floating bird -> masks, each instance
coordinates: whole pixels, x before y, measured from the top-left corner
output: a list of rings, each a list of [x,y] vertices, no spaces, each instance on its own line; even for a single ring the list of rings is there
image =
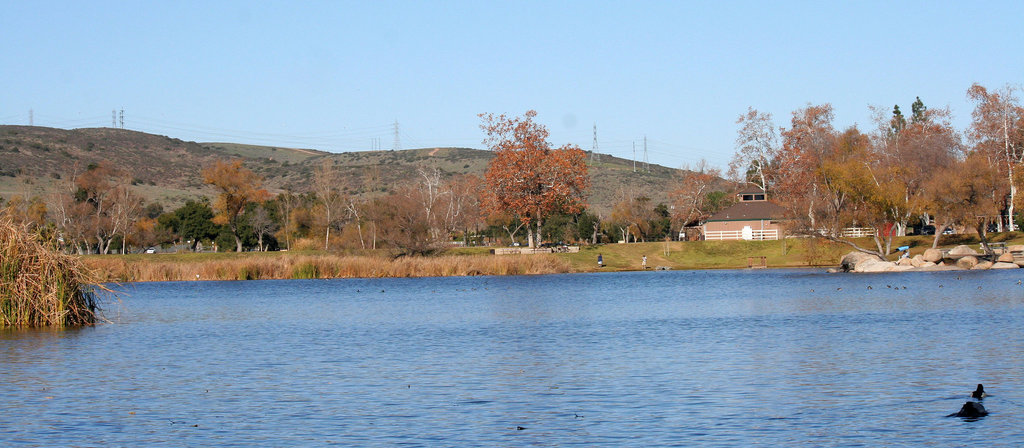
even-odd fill
[[[958,412],[948,415],[948,417],[978,418],[982,417],[988,414],[987,411],[981,403],[971,401],[967,401]]]
[[[976,390],[971,393],[971,397],[979,400],[983,399],[987,395],[985,392],[982,384],[978,384]]]
[[[869,290],[873,289],[872,286],[868,285],[870,286],[867,286],[868,291]]]
[[[839,287],[838,286],[837,291],[841,291],[842,289],[843,288]]]

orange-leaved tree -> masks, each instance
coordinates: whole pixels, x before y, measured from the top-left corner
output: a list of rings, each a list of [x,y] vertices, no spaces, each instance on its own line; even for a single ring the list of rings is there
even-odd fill
[[[214,186],[219,190],[219,196],[213,207],[217,214],[214,218],[214,223],[228,226],[236,242],[236,251],[242,252],[242,242],[238,235],[239,219],[240,214],[249,203],[266,201],[269,197],[268,192],[260,187],[262,181],[258,175],[243,166],[241,159],[229,162],[217,160],[213,165],[202,170],[202,175],[205,182]]]
[[[496,154],[488,166],[485,178],[487,188],[482,197],[485,208],[493,212],[505,212],[515,215],[528,226],[528,239],[530,247],[536,247],[542,223],[546,217],[558,212],[579,214],[585,207],[585,195],[590,183],[585,154],[578,146],[569,144],[553,149],[547,140],[549,133],[545,127],[532,121],[537,113],[531,109],[521,117],[508,117],[504,115],[480,114],[482,121],[481,127],[488,136],[483,142]]]

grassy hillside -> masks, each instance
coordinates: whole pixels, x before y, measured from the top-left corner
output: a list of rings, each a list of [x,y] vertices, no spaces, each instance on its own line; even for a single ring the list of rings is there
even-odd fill
[[[428,148],[397,151],[369,151],[332,153],[310,149],[299,149],[228,143],[199,143],[123,129],[97,128],[70,130],[30,126],[0,126],[0,198],[14,195],[46,197],[55,191],[67,188],[66,182],[72,172],[84,170],[90,164],[106,162],[131,174],[133,189],[149,202],[157,201],[168,207],[174,207],[189,199],[213,195],[213,190],[203,184],[200,170],[218,159],[242,158],[247,167],[263,177],[265,187],[272,192],[284,191],[303,192],[308,191],[314,168],[325,161],[339,166],[346,191],[357,196],[376,196],[402,183],[416,180],[419,168],[438,168],[445,177],[469,173],[482,176],[492,155],[489,151],[466,148]],[[602,154],[601,162],[591,166],[592,185],[589,202],[592,209],[607,216],[616,200],[624,195],[644,195],[652,199],[652,205],[668,201],[668,193],[673,189],[679,170],[653,165],[647,170],[638,169],[634,172],[632,161]]]

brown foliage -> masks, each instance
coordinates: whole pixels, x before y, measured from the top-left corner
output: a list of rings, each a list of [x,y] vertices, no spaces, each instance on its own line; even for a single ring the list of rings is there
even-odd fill
[[[94,280],[92,273],[82,266],[79,259],[44,246],[35,236],[24,227],[13,223],[4,211],[0,210],[0,327],[28,327],[49,326],[64,327],[93,324],[96,319],[96,301],[94,295],[86,289]]]
[[[268,191],[261,189],[261,178],[248,169],[243,167],[241,159],[229,162],[217,160],[213,165],[202,170],[203,179],[207,183],[212,185],[218,189],[220,193],[214,207],[217,214],[214,219],[215,224],[228,225],[236,241],[236,251],[242,251],[242,244],[238,234],[238,219],[240,214],[249,203],[266,201],[269,197]]]
[[[487,135],[485,142],[496,155],[489,164],[485,176],[487,188],[483,196],[484,207],[492,212],[508,212],[518,217],[523,222],[536,225],[538,236],[541,223],[549,215],[556,212],[579,213],[585,208],[585,194],[590,185],[585,153],[575,145],[566,145],[553,150],[547,140],[548,132],[544,126],[533,122],[536,112],[531,110],[522,117],[495,116],[491,114],[480,114],[483,121],[481,127]],[[529,232],[531,247],[535,245],[534,232]]]
[[[572,268],[567,260],[552,255],[506,256],[485,255],[433,256],[429,257],[411,256],[392,258],[369,256],[323,255],[297,255],[281,253],[270,256],[253,254],[227,259],[192,261],[162,261],[158,259],[128,260],[120,258],[94,257],[86,259],[86,264],[98,272],[103,272],[107,281],[172,281],[197,280],[222,280],[321,278],[414,277],[487,275],[516,275],[572,272]],[[311,245],[319,247],[319,242],[310,240]]]

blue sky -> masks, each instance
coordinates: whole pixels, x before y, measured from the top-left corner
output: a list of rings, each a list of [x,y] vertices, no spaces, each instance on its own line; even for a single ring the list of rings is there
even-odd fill
[[[111,126],[111,111],[124,109],[126,128],[197,141],[225,141],[313,148],[337,152],[393,147],[393,122],[398,120],[402,148],[446,146],[482,147],[479,112],[518,114],[534,108],[555,144],[574,143],[589,151],[596,122],[600,151],[628,158],[647,135],[650,162],[678,168],[704,159],[723,168],[735,152],[736,118],[750,106],[772,113],[783,126],[792,111],[809,103],[833,103],[838,128],[856,124],[871,131],[869,105],[907,109],[917,95],[930,107],[951,107],[958,127],[967,127],[972,107],[964,93],[974,81],[991,88],[1021,84],[1024,71],[1024,2],[645,2],[425,2],[403,1],[317,2],[169,2],[117,1],[63,2],[0,0],[0,124],[27,124],[30,108],[36,125],[69,128]]]

